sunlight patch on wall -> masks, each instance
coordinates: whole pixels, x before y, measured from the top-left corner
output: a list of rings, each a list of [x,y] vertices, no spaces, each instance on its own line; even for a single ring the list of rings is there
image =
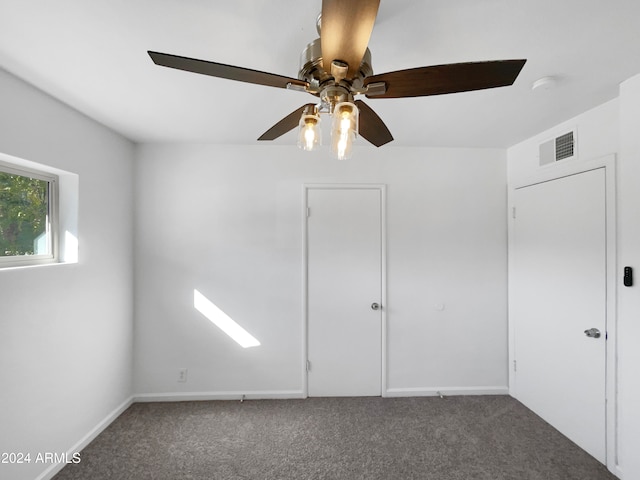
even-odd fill
[[[78,263],[78,240],[76,236],[67,230],[64,235],[64,239],[62,256],[62,260],[66,263]]]
[[[201,293],[196,289],[194,289],[194,307],[208,319],[226,334],[244,348],[259,346],[260,342],[232,319]]]

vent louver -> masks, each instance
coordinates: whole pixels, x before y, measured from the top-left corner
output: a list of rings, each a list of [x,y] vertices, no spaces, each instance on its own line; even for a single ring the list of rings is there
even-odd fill
[[[575,146],[575,130],[571,131],[544,142],[539,145],[539,165],[547,165],[562,160],[572,158],[576,155]]]
[[[565,159],[574,156],[574,140],[573,131],[568,133],[560,136],[555,139],[555,160],[557,161]]]

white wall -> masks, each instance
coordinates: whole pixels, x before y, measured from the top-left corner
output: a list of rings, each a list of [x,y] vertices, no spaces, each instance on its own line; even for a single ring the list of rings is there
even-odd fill
[[[32,456],[32,464],[14,465],[0,464],[0,479],[32,480],[51,468],[50,464],[34,463],[37,453],[69,451],[105,419],[126,404],[131,395],[132,336],[132,175],[133,146],[126,140],[0,69],[0,152],[78,174],[80,205],[78,224],[80,248],[78,263],[16,269],[0,269],[0,452],[29,452]]]
[[[573,128],[577,128],[576,141],[578,160],[566,160],[561,164],[565,166],[567,162],[580,162],[605,156],[618,152],[619,146],[619,99],[614,99],[571,119],[564,122],[508,149],[507,175],[509,184],[513,185],[527,180],[543,171],[549,171],[557,168],[560,164],[539,165],[539,144],[548,140],[557,135],[566,133]]]
[[[619,238],[618,236],[619,278],[625,265],[634,267],[635,285],[630,288],[620,285],[618,290],[619,372],[619,405],[620,445],[621,467],[626,480],[640,479],[640,388],[640,183],[640,76],[636,76],[621,84],[620,99],[620,151],[618,185]]]
[[[640,267],[640,147],[640,75],[622,83],[620,97],[584,113],[513,147],[508,150],[508,178],[510,185],[520,183],[543,171],[548,172],[557,166],[538,167],[538,143],[577,126],[578,159],[568,161],[579,163],[616,153],[617,185],[617,300],[617,326],[618,380],[618,449],[619,473],[626,480],[640,479],[640,460],[638,456],[640,449],[640,378],[637,373],[640,362],[640,323],[638,315],[640,311],[640,292],[638,282]],[[622,285],[622,269],[627,265],[634,267],[636,275],[636,285],[630,289]]]
[[[243,147],[196,145],[143,145],[136,161],[136,309],[135,386],[142,398],[212,398],[245,394],[257,396],[301,396],[303,389],[302,284],[303,183],[385,183],[388,187],[388,385],[390,394],[434,394],[435,390],[507,392],[506,318],[506,202],[505,151],[468,149],[359,148],[350,162],[330,160],[327,149],[311,156],[289,146]],[[198,289],[262,342],[261,346],[244,350],[224,335],[193,308],[193,288]],[[189,368],[188,382],[177,383],[178,368]]]
[[[596,166],[607,165],[607,219],[615,220],[615,185],[614,174],[615,153],[618,147],[619,116],[618,111],[618,100],[613,100],[586,112],[513,147],[508,150],[509,208],[513,206],[514,187],[564,176]],[[541,166],[539,164],[539,145],[544,142],[576,128],[576,146],[573,158]],[[608,425],[615,419],[615,384],[612,380],[615,375],[615,352],[607,348],[607,391],[611,396],[610,408],[605,412]],[[617,279],[615,272],[615,248],[608,252],[606,285],[608,299],[615,297],[615,283]],[[615,428],[610,428],[606,439],[601,439],[603,445],[607,444],[606,463],[612,471],[617,471],[615,447]],[[615,325],[615,305],[609,302],[607,309],[607,329],[611,340],[607,345],[611,348],[615,343],[616,334]],[[511,394],[518,397],[516,373],[510,368],[510,376]],[[515,361],[515,348],[514,329],[510,327],[510,360]],[[607,229],[607,240],[615,241],[615,224],[613,228]],[[511,240],[515,221],[510,218],[509,225]],[[514,263],[510,261],[510,268],[514,268]]]

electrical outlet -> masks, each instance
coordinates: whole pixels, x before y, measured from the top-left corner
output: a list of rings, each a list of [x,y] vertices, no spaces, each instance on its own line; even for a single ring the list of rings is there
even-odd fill
[[[187,382],[188,369],[186,368],[180,368],[178,372],[178,377],[177,381],[181,383],[183,383]]]

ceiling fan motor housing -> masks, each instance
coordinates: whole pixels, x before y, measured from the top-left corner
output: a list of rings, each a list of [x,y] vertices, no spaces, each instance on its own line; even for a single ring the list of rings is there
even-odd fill
[[[300,56],[300,67],[298,75],[299,79],[309,82],[310,85],[309,92],[319,94],[326,86],[335,85],[342,85],[350,91],[352,89],[362,89],[364,78],[373,74],[373,70],[371,64],[371,51],[367,48],[359,69],[357,75],[352,79],[339,79],[336,83],[336,79],[331,73],[331,68],[328,72],[323,64],[321,45],[321,39],[317,38],[313,42],[309,43]]]

